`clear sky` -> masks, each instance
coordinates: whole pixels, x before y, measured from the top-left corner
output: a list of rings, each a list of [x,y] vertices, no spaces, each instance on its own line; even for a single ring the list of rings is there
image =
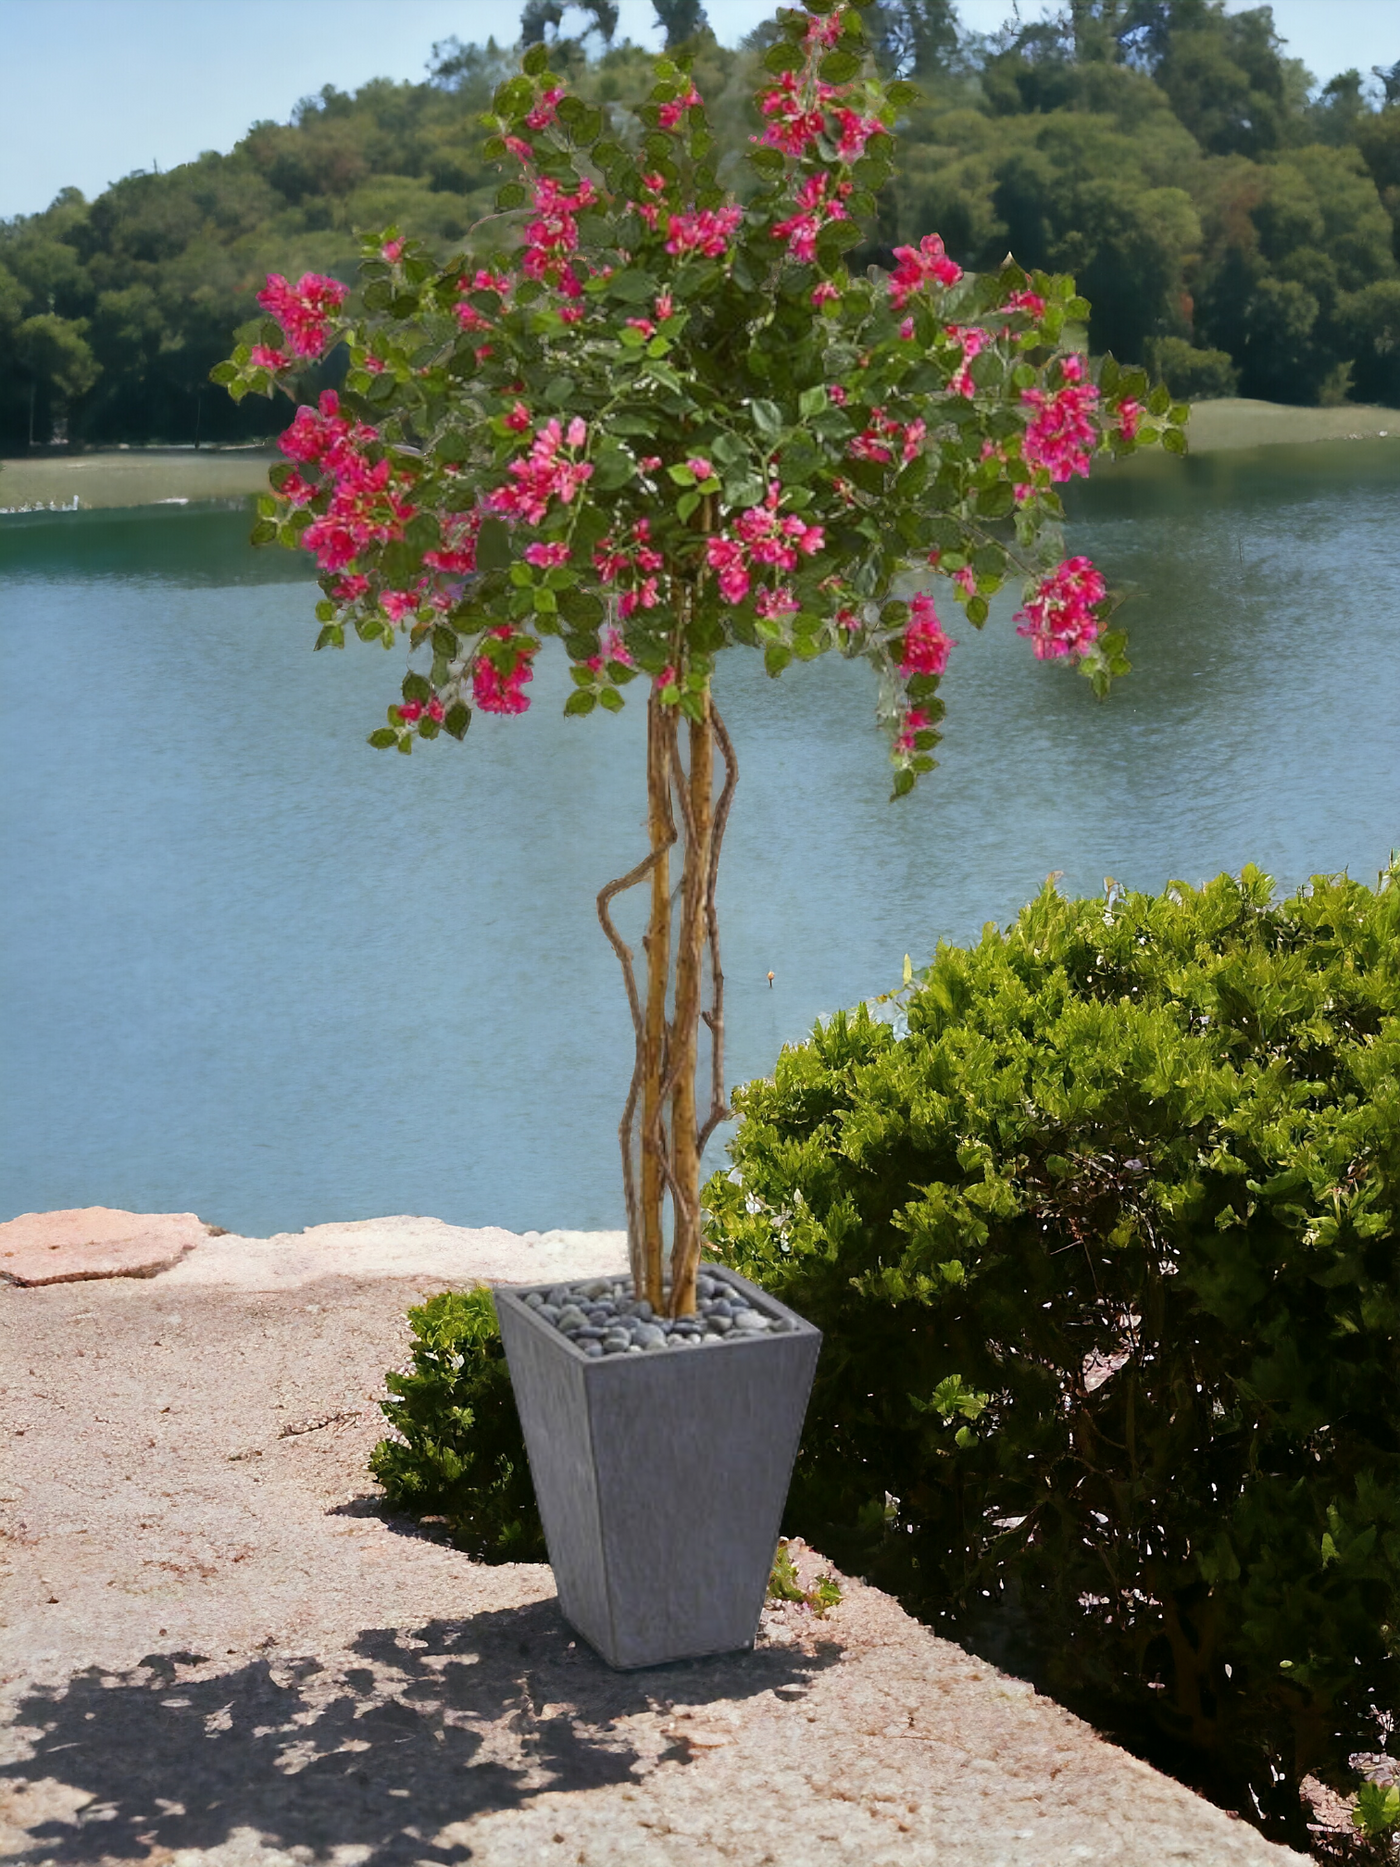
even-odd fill
[[[78,185],[89,198],[132,169],[175,166],[207,149],[227,151],[256,119],[286,119],[298,99],[329,82],[350,90],[374,76],[421,79],[433,42],[454,35],[465,40],[514,39],[520,0],[249,0],[0,0],[0,218],[40,210],[66,184]],[[1348,67],[1390,66],[1400,57],[1400,4],[1395,0],[1273,0],[1280,35],[1321,81]],[[772,10],[772,0],[706,0],[711,22],[721,40],[732,43]],[[977,31],[994,30],[1011,11],[1011,0],[961,0],[963,25]],[[650,0],[621,0],[620,36],[656,42]],[[1024,19],[1057,10],[1048,0],[1020,0]],[[1241,10],[1248,0],[1230,0],[1230,11]]]

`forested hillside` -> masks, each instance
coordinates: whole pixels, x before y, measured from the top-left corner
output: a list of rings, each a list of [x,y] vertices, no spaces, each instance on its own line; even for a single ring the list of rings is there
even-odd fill
[[[1011,24],[988,38],[962,33],[951,0],[890,0],[877,10],[885,64],[917,79],[924,95],[900,128],[900,164],[863,257],[878,263],[895,243],[937,230],[967,268],[1013,253],[1023,265],[1074,271],[1094,307],[1090,344],[1164,372],[1179,395],[1238,393],[1297,403],[1400,400],[1400,67],[1340,76],[1321,91],[1277,38],[1268,6],[1227,16],[1221,0],[1074,0],[1055,23]],[[257,123],[229,155],[208,154],[171,172],[132,174],[90,203],[68,189],[44,212],[0,224],[0,452],[66,432],[75,443],[226,440],[275,430],[285,411],[254,398],[237,407],[207,380],[268,271],[317,270],[354,278],[355,229],[395,223],[449,251],[491,207],[498,173],[480,159],[477,117],[516,54],[450,42],[435,48],[424,83],[373,82],[350,96],[329,88],[300,104],[290,124]],[[693,34],[698,86],[715,105],[729,183],[741,191],[757,61],[771,34],[762,27],[736,52],[712,40],[695,0],[656,0],[671,39]],[[556,0],[527,0],[524,34],[552,39],[551,57],[587,98],[613,106],[620,131],[648,83],[648,54],[605,38],[616,13],[599,0],[586,38],[563,36]]]

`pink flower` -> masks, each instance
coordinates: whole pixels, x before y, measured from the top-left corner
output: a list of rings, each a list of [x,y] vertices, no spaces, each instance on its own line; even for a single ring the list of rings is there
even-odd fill
[[[910,603],[910,619],[906,627],[899,666],[901,675],[941,675],[945,671],[950,650],[955,644],[945,634],[937,617],[932,598],[921,592],[913,596]]]
[[[708,257],[721,257],[726,253],[729,239],[742,220],[743,212],[739,206],[732,205],[723,209],[674,214],[669,217],[666,251],[675,257],[695,250]]]
[[[955,285],[962,277],[962,269],[946,255],[942,239],[936,233],[924,236],[918,249],[907,246],[894,248],[894,256],[899,263],[889,281],[890,296],[896,310],[902,309],[910,296],[935,284],[946,288]]]
[[[478,654],[472,669],[473,698],[482,712],[517,715],[529,710],[529,698],[520,690],[534,678],[530,658],[535,651],[535,644],[516,638],[517,658],[503,676],[495,662],[482,653]],[[507,625],[490,632],[493,637],[509,641],[513,633]]]
[[[1143,416],[1146,412],[1144,405],[1129,397],[1120,401],[1117,406],[1118,427],[1125,439],[1131,440],[1135,438]]]
[[[975,384],[969,366],[973,359],[980,354],[990,340],[989,333],[981,326],[948,325],[945,335],[959,345],[962,353],[961,363],[951,377],[948,385],[950,392],[961,394],[969,400],[975,396]]]
[[[1087,655],[1100,632],[1100,623],[1094,608],[1105,600],[1107,592],[1104,579],[1087,557],[1079,556],[1065,560],[1043,579],[1017,616],[1017,633],[1030,639],[1036,658],[1047,659]]]
[[[927,713],[920,708],[912,707],[904,714],[900,729],[896,736],[895,743],[896,750],[903,754],[910,754],[917,750],[916,734],[929,728],[932,722]]]
[[[867,140],[884,130],[884,126],[878,118],[861,116],[856,110],[841,108],[835,112],[839,133],[837,156],[842,163],[851,164],[857,161],[862,154]]]
[[[529,163],[533,161],[534,153],[532,145],[527,141],[516,136],[507,134],[501,138],[506,148],[522,162]]]
[[[570,549],[567,543],[560,541],[547,543],[539,542],[532,543],[526,547],[523,553],[524,560],[533,566],[540,568],[549,568],[561,566],[569,561]]]
[[[347,296],[347,287],[333,278],[307,273],[292,287],[282,275],[269,275],[265,287],[257,296],[257,301],[282,328],[293,356],[318,358],[326,348],[331,330],[331,320]]]
[[[779,586],[771,590],[763,590],[755,600],[755,609],[758,616],[766,620],[781,620],[784,616],[797,613],[801,606],[788,586]]]
[[[638,331],[648,340],[656,335],[656,326],[651,320],[641,317],[634,317],[625,320],[626,326]]]
[[[663,103],[658,107],[658,125],[663,130],[674,130],[679,124],[683,113],[688,109],[701,106],[702,100],[692,82],[680,97]]]
[[[801,82],[796,72],[787,71],[781,74],[776,84],[760,97],[761,112],[771,120],[760,141],[791,156],[800,157],[824,132],[825,120],[821,109],[804,109],[801,93]],[[833,93],[831,87],[819,84],[816,89],[816,102],[825,102]]]
[[[418,607],[418,597],[415,593],[392,590],[386,590],[380,594],[380,606],[393,622],[397,624]]]
[[[829,179],[828,174],[822,173],[808,178],[799,189],[796,202],[799,212],[774,226],[772,230],[775,238],[787,239],[790,255],[800,263],[810,263],[816,258],[816,242],[821,229],[832,221],[848,218],[847,210],[839,199],[828,200],[826,196]],[[837,194],[841,192],[842,184],[837,184]]]
[[[1023,457],[1032,468],[1046,467],[1053,482],[1063,482],[1073,474],[1087,476],[1098,435],[1089,413],[1098,402],[1098,390],[1091,384],[1077,381],[1078,370],[1060,390],[1048,393],[1032,389],[1022,390],[1021,401],[1036,411],[1028,423],[1022,445]],[[1062,371],[1071,358],[1062,359]]]
[[[690,457],[685,464],[694,475],[697,481],[704,482],[714,477],[714,470],[710,461],[702,457]]]
[[[626,647],[622,632],[613,625],[607,623],[599,632],[600,655],[602,659],[625,666],[633,665],[632,657]]]
[[[677,684],[677,673],[675,667],[669,664],[654,677],[653,685],[658,690],[663,690]]]
[[[434,694],[427,703],[426,708],[427,716],[435,722],[440,724],[444,719],[446,710],[441,700]]]
[[[283,482],[278,492],[280,497],[298,508],[309,503],[319,489],[294,470]]]
[[[1046,308],[1046,301],[1043,296],[1029,289],[1013,291],[1005,302],[1003,309],[1009,311],[1024,311],[1036,318],[1043,316]]]
[[[528,455],[508,463],[508,470],[516,484],[503,486],[488,496],[487,504],[492,510],[523,519],[536,526],[544,519],[551,497],[570,504],[594,470],[591,463],[566,459],[559,454],[565,438],[558,419],[552,419],[537,432]],[[576,449],[586,436],[586,424],[577,416],[570,422],[568,446]]]
[[[638,464],[641,471],[651,474],[663,464],[660,456],[649,455],[641,458]]]
[[[401,721],[406,724],[416,723],[422,716],[425,710],[421,702],[404,700],[397,705],[396,710]]]
[[[811,303],[818,308],[825,303],[838,299],[840,295],[839,289],[831,280],[821,280],[811,293]]]
[[[385,241],[381,246],[380,252],[382,259],[391,264],[397,263],[402,256],[405,246],[405,242],[401,237]]]
[[[663,292],[655,299],[654,314],[659,324],[665,322],[673,315],[674,309],[673,298],[671,292]]]
[[[274,372],[289,368],[293,359],[285,351],[259,344],[251,347],[249,363],[254,367],[266,368]]]
[[[362,574],[352,574],[339,579],[333,584],[331,593],[334,598],[341,602],[353,601],[364,595],[370,588],[370,579]]]
[[[547,127],[555,118],[557,105],[565,94],[563,86],[553,86],[543,92],[535,106],[525,118],[526,125],[533,130],[539,131]]]
[[[529,409],[522,401],[517,400],[510,411],[504,418],[506,427],[517,433],[527,432],[530,427],[532,418]]]

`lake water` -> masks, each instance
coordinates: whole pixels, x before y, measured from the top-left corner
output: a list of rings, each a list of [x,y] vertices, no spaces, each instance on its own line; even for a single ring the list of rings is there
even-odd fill
[[[363,646],[312,657],[314,589],[287,554],[250,551],[243,512],[192,510],[0,519],[4,877],[0,919],[4,1104],[0,1213],[92,1204],[183,1211],[252,1235],[398,1211],[515,1228],[622,1223],[615,1126],[630,1067],[630,1030],[616,965],[594,919],[594,893],[642,853],[642,709],[565,722],[563,660],[544,655],[527,717],[476,720],[464,747],[442,739],[406,760],[363,744],[397,690],[400,659]],[[1286,886],[1342,867],[1370,882],[1400,836],[1400,442],[1378,441],[1208,456],[1103,480],[1077,497],[1071,541],[1127,588],[1134,673],[1101,705],[1083,680],[1034,662],[1002,611],[980,637],[964,623],[945,688],[950,713],[941,766],[910,801],[892,807],[867,671],[832,662],[792,670],[776,686],[742,655],[722,666],[719,694],[742,764],[721,884],[731,1083],[762,1072],[817,1016],[898,984],[903,958],[1010,918],[1053,870],[1068,891],[1098,893],[1106,876],[1149,890],[1257,862]]]

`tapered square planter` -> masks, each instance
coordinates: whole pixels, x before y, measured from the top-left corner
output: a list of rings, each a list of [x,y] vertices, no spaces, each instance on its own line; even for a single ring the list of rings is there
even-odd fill
[[[526,1303],[527,1289],[496,1289],[496,1307],[561,1609],[572,1626],[615,1668],[629,1669],[748,1648],[755,1640],[820,1344],[821,1332],[729,1269],[705,1263],[705,1274],[742,1292],[762,1314],[785,1323],[782,1332],[690,1348],[592,1358]]]

